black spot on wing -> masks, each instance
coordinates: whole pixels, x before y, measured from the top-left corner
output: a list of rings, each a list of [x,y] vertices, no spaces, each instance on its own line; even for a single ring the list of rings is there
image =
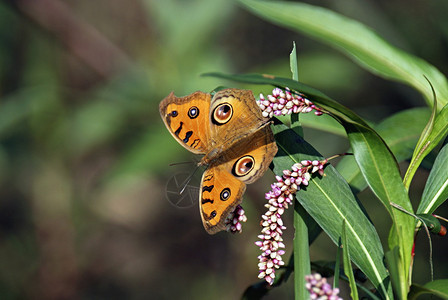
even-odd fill
[[[202,191],[203,192],[208,191],[206,192],[211,192],[213,190],[214,186],[215,185],[212,185],[208,186],[203,186]]]
[[[202,198],[201,203],[204,204],[209,203],[213,203],[214,201],[212,199]]]
[[[189,131],[187,132],[186,133],[185,138],[183,140],[184,143],[187,143],[188,142],[190,137],[192,136],[193,132],[194,131]]]
[[[195,139],[190,146],[193,148],[196,148],[199,144],[200,143],[200,139]]]
[[[183,122],[180,122],[180,125],[178,129],[174,132],[176,136],[180,136],[179,135],[181,131],[183,126]]]
[[[216,210],[212,211],[210,214],[210,215],[205,214],[207,213],[203,213],[203,216],[204,220],[209,221],[216,217],[217,213]]]
[[[208,174],[210,175],[205,176],[203,180],[204,182],[207,181],[211,181],[209,180],[213,179],[213,175],[212,174]]]

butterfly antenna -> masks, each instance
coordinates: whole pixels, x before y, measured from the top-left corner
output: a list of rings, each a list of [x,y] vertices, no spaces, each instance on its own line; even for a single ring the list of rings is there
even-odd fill
[[[196,164],[196,162],[194,161],[188,161],[184,162],[180,162],[174,163],[169,164],[169,166],[173,166],[187,164]]]
[[[196,166],[196,167],[192,173],[182,184],[183,187],[182,188],[179,193],[180,194],[182,194],[193,177],[198,169],[199,169],[199,166]]]
[[[192,158],[192,160],[188,161],[178,162],[169,164],[169,166],[184,165],[192,164],[196,164],[197,165],[199,161],[198,160],[197,158]]]

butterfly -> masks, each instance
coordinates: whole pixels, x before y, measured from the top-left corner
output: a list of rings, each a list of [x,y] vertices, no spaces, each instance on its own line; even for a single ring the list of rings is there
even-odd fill
[[[176,97],[172,91],[159,105],[160,114],[167,128],[174,138],[184,147],[192,153],[204,155],[198,165],[207,167],[201,179],[199,201],[200,213],[205,230],[211,235],[226,229],[225,219],[241,202],[247,184],[252,183],[262,176],[269,166],[277,152],[277,148],[268,118],[263,117],[252,92],[248,90],[232,89],[224,89],[212,95],[198,91],[184,97]]]

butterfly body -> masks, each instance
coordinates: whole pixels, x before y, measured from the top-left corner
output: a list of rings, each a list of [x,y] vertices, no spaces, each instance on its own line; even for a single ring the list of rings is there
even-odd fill
[[[205,154],[198,164],[207,167],[202,177],[199,202],[201,215],[205,229],[208,233],[213,234],[226,228],[225,219],[234,208],[240,203],[247,184],[251,183],[261,177],[268,167],[277,151],[269,120],[263,117],[250,90],[226,89],[216,93],[213,97],[209,94],[201,92],[196,92],[185,97],[177,97],[172,93],[165,98],[159,105],[160,114],[166,126],[175,139],[184,147],[195,154]]]

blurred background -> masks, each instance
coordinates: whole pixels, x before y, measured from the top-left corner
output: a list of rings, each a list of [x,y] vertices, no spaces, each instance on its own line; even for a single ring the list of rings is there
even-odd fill
[[[206,72],[244,73],[257,72],[289,77],[289,55],[294,40],[297,44],[300,80],[323,91],[374,123],[402,109],[425,105],[422,97],[415,91],[403,85],[383,80],[368,73],[334,50],[296,33],[274,26],[251,15],[231,0],[2,0],[0,4],[0,299],[238,299],[248,285],[257,282],[258,249],[254,244],[260,229],[258,218],[264,211],[264,195],[274,177],[270,174],[247,188],[244,204],[248,220],[241,235],[221,233],[210,237],[202,227],[196,201],[190,206],[181,208],[171,204],[165,195],[168,182],[174,175],[190,171],[191,165],[168,166],[172,163],[198,160],[175,142],[164,126],[158,113],[158,103],[173,90],[179,97],[198,90],[209,91],[220,85],[253,89],[255,94],[270,92],[270,87],[241,85],[199,75]],[[428,61],[448,75],[448,5],[446,1],[341,1],[309,1],[314,4],[327,7],[371,26],[391,43]],[[326,157],[344,151],[348,145],[345,139],[313,130],[305,130],[305,138]],[[359,195],[377,227],[384,242],[387,238],[388,219],[382,207],[368,191]],[[418,240],[414,279],[423,284],[430,280],[428,240],[422,233]],[[448,278],[447,238],[433,237],[435,278]],[[334,260],[336,249],[323,233],[311,248],[312,260]],[[411,197],[416,208],[429,172],[424,170],[415,177]],[[291,299],[294,293],[289,283],[269,293],[268,299]],[[292,227],[288,226],[286,237],[287,257],[291,251]],[[446,203],[436,212],[447,217],[448,211]],[[200,185],[194,179],[191,186]]]

